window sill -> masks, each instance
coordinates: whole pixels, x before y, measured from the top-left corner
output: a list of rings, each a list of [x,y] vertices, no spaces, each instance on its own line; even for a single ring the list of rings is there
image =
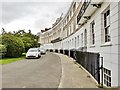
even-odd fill
[[[89,47],[92,48],[96,46],[94,44]]]
[[[112,46],[112,43],[111,42],[107,42],[103,44],[102,43],[101,47]]]

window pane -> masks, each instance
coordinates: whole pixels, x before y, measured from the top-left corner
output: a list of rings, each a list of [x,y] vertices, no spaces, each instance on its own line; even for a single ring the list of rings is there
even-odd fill
[[[109,77],[109,82],[111,82],[111,77]]]
[[[104,27],[108,26],[106,24],[106,20],[104,20]]]
[[[110,82],[108,86],[111,86],[111,84]]]
[[[104,14],[104,21],[103,19],[104,23],[104,29],[105,31],[104,32],[105,42],[107,42],[111,41],[110,36],[110,27],[109,29],[110,25],[110,10],[107,10]]]
[[[94,44],[95,42],[95,37],[94,28],[95,30],[94,26],[95,24],[94,19],[91,24],[91,29],[90,33],[92,34],[90,34],[91,40],[91,44]]]
[[[107,86],[109,86],[109,82],[107,82]]]
[[[109,69],[108,75],[111,75],[111,73]]]
[[[110,10],[107,11],[107,16],[110,15]]]

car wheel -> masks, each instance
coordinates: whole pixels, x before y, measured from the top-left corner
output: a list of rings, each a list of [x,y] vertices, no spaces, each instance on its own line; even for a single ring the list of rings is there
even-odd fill
[[[39,54],[37,58],[38,58],[39,60],[40,56]]]

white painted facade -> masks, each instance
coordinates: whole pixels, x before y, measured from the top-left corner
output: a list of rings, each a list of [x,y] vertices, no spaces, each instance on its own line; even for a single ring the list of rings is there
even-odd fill
[[[109,86],[120,86],[120,81],[119,77],[120,69],[119,71],[120,65],[120,60],[119,62],[120,54],[119,48],[120,42],[119,43],[120,35],[119,31],[120,27],[120,2],[106,2],[106,0],[103,1],[100,8],[93,7],[92,5],[89,5],[85,13],[83,14],[90,15],[91,17],[85,24],[81,26],[77,24],[77,16],[81,7],[83,3],[77,2],[76,10],[73,14],[72,12],[73,17],[70,17],[70,21],[68,22],[66,27],[70,27],[66,29],[64,23],[68,14],[69,15],[70,11],[71,11],[74,4],[75,3],[72,3],[70,8],[65,17],[59,22],[61,23],[60,30],[61,28],[60,38],[63,40],[58,42],[53,43],[47,42],[49,43],[43,43],[47,50],[48,49],[69,49],[67,50],[74,49],[80,49],[83,47],[87,47],[86,51],[87,50],[89,52],[100,53],[100,57],[103,57],[104,62],[104,65],[103,65],[105,69],[103,70],[109,70],[105,72],[109,72],[110,70],[111,75],[105,76],[104,75],[104,79],[110,77],[111,79],[110,81],[111,85]],[[107,19],[110,25],[108,28],[109,28],[109,32],[108,33],[110,36],[110,41],[105,41],[104,22],[104,15],[107,9],[111,10],[109,15],[110,15]],[[94,20],[94,44],[90,43],[92,42],[91,38],[91,24]],[[46,31],[43,35],[43,39],[45,34],[49,32],[53,33],[56,31],[51,30],[47,32]],[[84,20],[85,19],[81,18],[80,23],[84,22]],[[87,36],[85,40],[85,29],[86,31],[86,36]],[[46,42],[43,40],[41,40],[41,42]],[[106,85],[105,82],[104,80],[104,85]],[[75,12],[77,14],[74,16]],[[101,3],[102,0],[99,2]],[[92,0],[91,3],[93,3]],[[91,13],[92,11],[92,15]],[[49,39],[49,36],[48,37]]]

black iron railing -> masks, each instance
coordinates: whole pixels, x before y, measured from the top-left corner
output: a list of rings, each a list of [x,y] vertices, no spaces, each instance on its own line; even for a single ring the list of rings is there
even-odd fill
[[[81,8],[77,17],[77,24],[78,24],[81,18],[85,12],[90,3],[90,1],[86,2],[84,2]]]
[[[100,73],[98,72],[99,70],[99,55],[100,57],[99,53],[92,53],[88,52],[76,51],[76,61],[81,65],[90,73],[91,73],[91,74],[98,82],[99,84],[100,82]]]
[[[59,36],[58,38],[51,41],[51,43],[55,43],[61,41],[62,40]]]

